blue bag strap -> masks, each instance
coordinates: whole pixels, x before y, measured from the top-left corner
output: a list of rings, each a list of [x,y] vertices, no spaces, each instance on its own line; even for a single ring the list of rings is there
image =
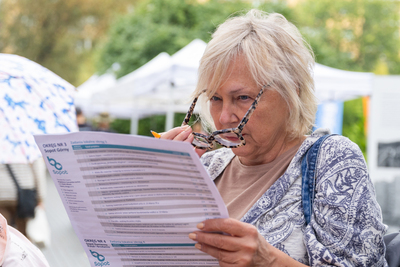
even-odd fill
[[[328,134],[319,138],[309,149],[306,153],[302,160],[301,166],[302,178],[302,202],[303,210],[306,222],[306,225],[308,225],[311,219],[313,202],[315,195],[315,187],[316,179],[315,175],[316,163],[320,147],[324,140],[331,136],[337,134]]]

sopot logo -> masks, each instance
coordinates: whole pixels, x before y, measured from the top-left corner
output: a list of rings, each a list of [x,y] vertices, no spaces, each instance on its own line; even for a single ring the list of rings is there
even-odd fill
[[[95,266],[108,266],[110,265],[109,261],[105,262],[105,257],[97,252],[95,251],[90,250],[92,256],[96,258],[98,261],[98,262],[96,261],[94,262]]]
[[[55,174],[59,174],[59,175],[63,174],[67,174],[69,173],[65,170],[61,170],[63,169],[63,166],[58,162],[54,159],[52,158],[47,157],[47,159],[50,165],[54,167],[57,170],[53,170],[54,175]]]

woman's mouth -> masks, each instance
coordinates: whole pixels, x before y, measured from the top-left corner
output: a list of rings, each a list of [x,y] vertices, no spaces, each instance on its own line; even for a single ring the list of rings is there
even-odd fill
[[[232,133],[227,133],[223,134],[220,134],[220,137],[225,140],[236,143],[240,142],[240,140],[238,136],[236,134]]]

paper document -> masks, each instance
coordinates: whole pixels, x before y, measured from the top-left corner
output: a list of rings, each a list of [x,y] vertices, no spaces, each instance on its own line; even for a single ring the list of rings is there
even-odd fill
[[[87,254],[92,266],[219,266],[218,261],[194,247],[195,242],[188,238],[188,234],[197,230],[196,225],[204,220],[212,218],[228,218],[228,212],[218,191],[198,157],[189,143],[163,140],[147,137],[96,132],[80,132],[58,135],[40,135],[35,138],[44,158],[48,169],[60,195],[74,229]]]

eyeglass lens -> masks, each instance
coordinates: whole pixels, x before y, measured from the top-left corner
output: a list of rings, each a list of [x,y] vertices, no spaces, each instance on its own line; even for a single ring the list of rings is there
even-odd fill
[[[232,132],[230,133],[222,133],[214,136],[215,140],[222,145],[229,147],[230,146],[236,146],[240,144],[241,144],[242,141],[240,140],[238,135]]]
[[[241,144],[242,142],[239,137],[236,133],[231,132],[229,133],[221,133],[213,136],[215,141],[220,144],[227,147],[234,147]],[[199,148],[206,148],[210,147],[210,144],[206,138],[201,136],[195,135],[194,136],[193,144]]]
[[[207,140],[203,137],[202,137],[195,135],[194,134],[194,139],[192,143],[194,145],[199,148],[206,148],[210,147],[210,145]]]

